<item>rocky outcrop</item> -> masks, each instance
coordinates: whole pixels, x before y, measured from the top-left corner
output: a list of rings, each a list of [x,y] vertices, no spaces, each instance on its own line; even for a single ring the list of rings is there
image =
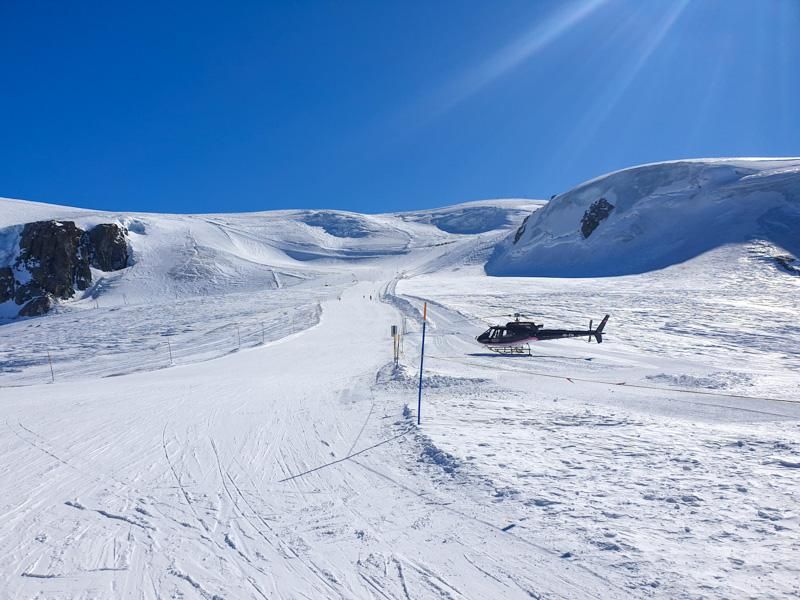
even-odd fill
[[[83,231],[70,221],[43,221],[25,224],[18,243],[20,251],[15,264],[15,272],[26,271],[31,275],[29,281],[17,287],[15,295],[16,304],[23,304],[33,298],[49,294],[57,298],[67,299],[73,296],[76,290],[85,290],[92,281],[87,252],[83,243]]]
[[[12,269],[9,267],[2,267],[0,270],[0,304],[8,301],[14,298],[16,283]]]
[[[776,261],[780,268],[789,273],[795,275],[800,275],[800,260],[791,255],[780,255],[773,258]],[[1,288],[0,293],[2,293]]]
[[[584,239],[588,238],[601,222],[608,217],[615,207],[604,198],[603,197],[591,204],[584,214],[581,220],[581,231]]]
[[[71,221],[40,221],[25,224],[19,236],[19,250],[12,265],[0,266],[0,303],[12,300],[23,308],[19,312],[19,316],[37,316],[48,312],[56,299],[69,299],[78,291],[87,289],[92,283],[91,266],[104,271],[113,271],[126,267],[129,260],[126,229],[114,224],[101,224],[86,232]]]
[[[98,225],[88,232],[88,243],[91,266],[103,271],[114,271],[127,267],[129,258],[126,235],[128,231],[114,223]]]
[[[53,300],[51,296],[46,294],[35,298],[26,303],[19,312],[19,316],[30,317],[40,316],[46,314],[51,308],[53,304]]]
[[[514,243],[516,244],[521,238],[525,231],[527,224],[529,220],[532,215],[529,215],[524,218],[521,225],[517,230],[514,237]]]

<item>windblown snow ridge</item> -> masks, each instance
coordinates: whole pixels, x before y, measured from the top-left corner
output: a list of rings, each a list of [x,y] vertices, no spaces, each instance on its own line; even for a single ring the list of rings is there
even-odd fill
[[[596,277],[640,273],[683,262],[719,246],[761,240],[769,242],[797,256],[800,250],[800,158],[787,159],[711,159],[658,163],[631,168],[594,179],[554,198],[543,208],[531,214],[517,231],[498,246],[486,266],[487,274],[502,276]]]

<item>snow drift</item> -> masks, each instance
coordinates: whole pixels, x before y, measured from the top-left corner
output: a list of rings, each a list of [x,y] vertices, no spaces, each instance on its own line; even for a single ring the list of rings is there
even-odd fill
[[[681,161],[651,164],[623,170],[594,179],[554,198],[543,208],[531,214],[517,231],[498,246],[485,267],[487,274],[501,276],[597,277],[640,273],[682,262],[719,246],[759,240],[769,242],[797,256],[800,250],[800,160],[796,159],[726,159]]]
[[[541,205],[541,201],[515,199],[517,200],[489,200],[468,202],[443,208],[411,213],[403,213],[399,215],[404,221],[430,224],[447,233],[465,235],[473,235],[508,228],[523,219],[529,212],[531,208],[537,208]]]

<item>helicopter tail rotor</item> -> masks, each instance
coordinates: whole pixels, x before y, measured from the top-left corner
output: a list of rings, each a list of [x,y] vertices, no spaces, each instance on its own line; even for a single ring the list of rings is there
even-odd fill
[[[596,329],[592,333],[598,343],[602,343],[602,334],[605,326],[609,318],[608,314],[604,316],[604,317]],[[591,332],[591,325],[590,330]]]

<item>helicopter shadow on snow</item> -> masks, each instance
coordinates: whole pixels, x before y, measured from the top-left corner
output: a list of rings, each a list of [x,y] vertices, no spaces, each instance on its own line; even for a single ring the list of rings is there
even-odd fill
[[[473,357],[507,358],[545,358],[560,359],[582,361],[586,361],[590,362],[594,360],[594,357],[576,357],[572,356],[550,355],[518,354],[500,354],[492,352],[484,353],[475,352],[477,353],[469,353],[465,356]]]

